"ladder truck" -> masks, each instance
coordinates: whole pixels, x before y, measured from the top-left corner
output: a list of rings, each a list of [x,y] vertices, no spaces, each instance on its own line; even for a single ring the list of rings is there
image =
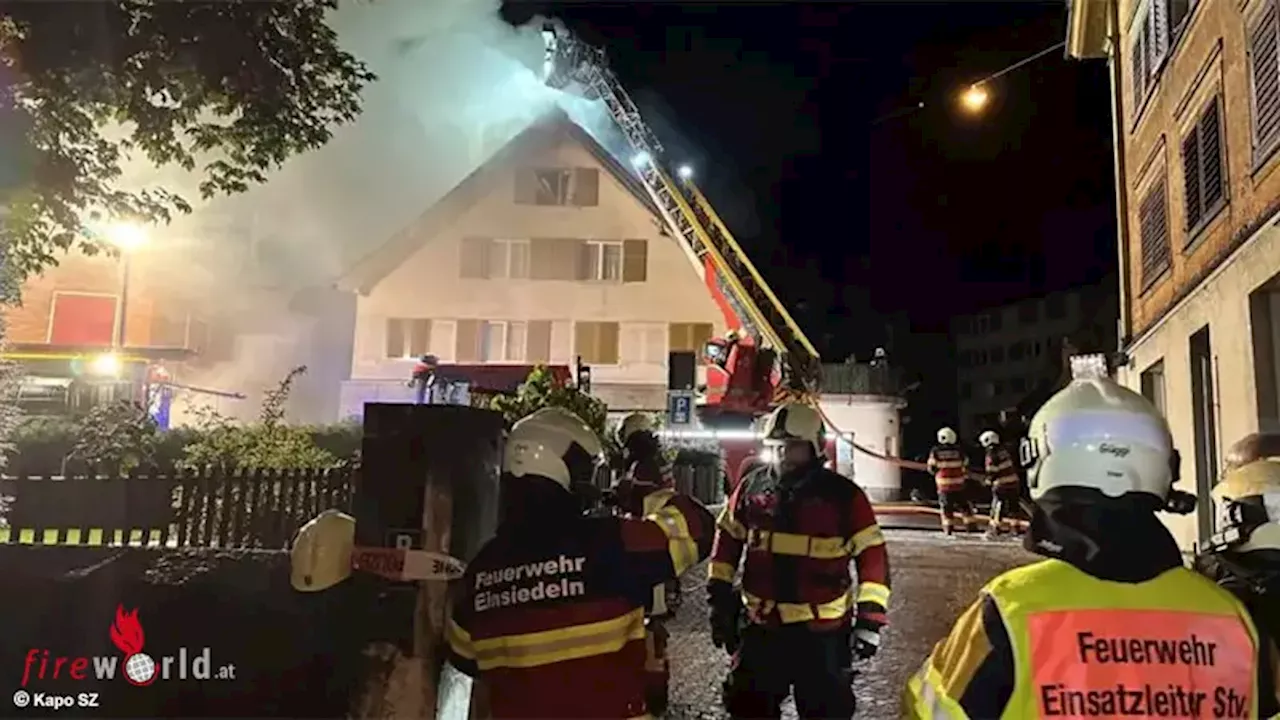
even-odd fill
[[[602,102],[633,150],[632,164],[667,227],[702,264],[709,282],[726,300],[736,318],[729,318],[730,336],[712,341],[713,360],[727,373],[724,391],[711,393],[706,407],[730,415],[755,416],[787,399],[811,399],[819,388],[820,354],[767,284],[696,184],[688,166],[677,167],[673,176],[662,146],[608,64],[605,50],[583,42],[559,22],[551,21],[542,26],[545,46],[544,82],[551,87]]]

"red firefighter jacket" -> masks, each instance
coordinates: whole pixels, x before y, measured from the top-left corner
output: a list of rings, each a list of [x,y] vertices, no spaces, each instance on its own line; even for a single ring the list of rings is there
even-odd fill
[[[1020,480],[1014,461],[1008,449],[999,445],[986,448],[985,459],[985,471],[989,476],[994,490],[1002,492],[1009,492],[1018,488]]]
[[[494,718],[633,718],[645,715],[645,640],[644,609],[655,585],[676,577],[708,555],[714,521],[709,512],[690,497],[677,496],[648,519],[613,517],[575,517],[570,523],[541,524],[537,533],[502,532],[484,546],[465,572],[446,630],[451,662],[461,671],[487,683]]]
[[[964,489],[967,474],[968,460],[963,451],[956,445],[937,445],[932,448],[927,463],[930,472],[934,475],[936,488],[940,492],[956,492]]]
[[[847,626],[853,614],[871,623],[885,624],[890,589],[888,557],[884,538],[866,494],[851,480],[822,467],[813,467],[796,480],[782,479],[772,465],[753,469],[730,497],[718,520],[709,573],[711,583],[732,583],[745,549],[741,594],[751,623],[772,626],[805,622],[814,630],[829,630]],[[850,572],[851,559],[857,566],[857,588]]]

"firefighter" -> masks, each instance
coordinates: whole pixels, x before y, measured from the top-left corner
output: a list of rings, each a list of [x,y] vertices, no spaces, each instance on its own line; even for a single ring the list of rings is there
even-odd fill
[[[1157,514],[1161,510],[1185,514],[1195,509],[1187,494],[1175,489],[1177,461],[1168,425],[1149,401],[1106,377],[1105,363],[1099,362],[1073,368],[1073,380],[1043,406],[1033,419],[1021,453],[1029,462],[1029,486],[1035,505],[1025,548],[1047,559],[1006,572],[988,583],[907,684],[902,714],[904,718],[1182,717],[1257,718],[1259,655],[1257,634],[1245,608],[1233,596],[1184,566],[1180,549]]]
[[[626,473],[614,492],[619,509],[633,517],[649,517],[667,505],[676,496],[673,479],[662,455],[662,449],[650,416],[635,412],[625,418],[619,426],[618,440],[623,449]],[[653,588],[651,601],[646,607],[646,657],[645,664],[648,710],[656,715],[664,714],[668,703],[670,673],[667,652],[669,633],[664,624],[676,615],[681,599],[679,580],[674,579]]]
[[[1257,448],[1280,438],[1253,435],[1236,445],[1240,449],[1212,493],[1217,509],[1219,532],[1199,548],[1195,563],[1196,569],[1234,594],[1248,608],[1261,636],[1268,641],[1269,652],[1262,657],[1266,667],[1273,670],[1280,666],[1280,659],[1276,655],[1276,645],[1280,640],[1280,608],[1275,601],[1280,592],[1280,456],[1257,457],[1248,445]],[[1272,693],[1260,695],[1260,713],[1264,718],[1280,713],[1280,704]]]
[[[987,537],[994,538],[1005,532],[1024,532],[1027,524],[1020,516],[1021,483],[1012,454],[1001,443],[1000,436],[994,431],[988,430],[979,435],[979,443],[984,448],[985,458],[984,465],[992,493],[992,500]]]
[[[966,491],[968,459],[963,450],[959,447],[956,433],[951,427],[943,427],[937,433],[937,444],[931,449],[927,462],[929,472],[934,476],[939,505],[941,525],[945,534],[952,537],[957,523],[967,531],[973,530],[973,515]]]
[[[718,520],[708,585],[713,643],[731,653],[731,668],[723,687],[725,708],[733,718],[779,718],[781,704],[794,687],[795,702],[800,718],[850,718],[856,710],[851,682],[853,659],[871,658],[878,650],[889,597],[889,568],[884,539],[867,496],[853,481],[823,467],[824,427],[816,410],[800,403],[787,403],[775,410],[766,422],[765,441],[773,451],[771,464],[753,469],[732,494]],[[739,595],[733,581],[744,549],[746,554]],[[851,561],[856,562],[858,583],[855,588],[850,572]]]
[[[582,422],[569,423],[563,411],[556,416],[534,415],[513,425],[504,449],[499,529],[468,566],[446,628],[450,662],[462,672],[479,679],[487,687],[493,718],[631,718],[646,715],[644,607],[651,601],[653,587],[683,573],[709,554],[714,518],[689,497],[677,496],[647,519],[583,516],[568,488],[591,479],[602,451],[600,439]]]

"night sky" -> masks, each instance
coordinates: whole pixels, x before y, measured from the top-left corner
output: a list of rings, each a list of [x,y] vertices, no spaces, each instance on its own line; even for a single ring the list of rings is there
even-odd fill
[[[563,18],[581,37],[608,47],[614,69],[675,161],[691,160],[702,188],[829,362],[891,342],[896,357],[927,378],[933,366],[955,370],[943,334],[951,315],[1104,278],[1115,266],[1114,198],[1107,65],[1066,60],[1059,49],[992,83],[992,101],[979,117],[961,110],[956,97],[968,84],[1065,39],[1066,10],[1062,2],[772,4],[594,3],[543,4],[509,0],[503,16],[518,24],[537,11]],[[954,392],[950,379],[932,389]]]

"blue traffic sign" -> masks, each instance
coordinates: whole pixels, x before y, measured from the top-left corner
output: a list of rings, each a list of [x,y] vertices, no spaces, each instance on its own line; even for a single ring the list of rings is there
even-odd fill
[[[688,425],[692,423],[693,417],[694,399],[691,393],[675,392],[670,392],[668,402],[668,423],[673,426],[680,425]]]

